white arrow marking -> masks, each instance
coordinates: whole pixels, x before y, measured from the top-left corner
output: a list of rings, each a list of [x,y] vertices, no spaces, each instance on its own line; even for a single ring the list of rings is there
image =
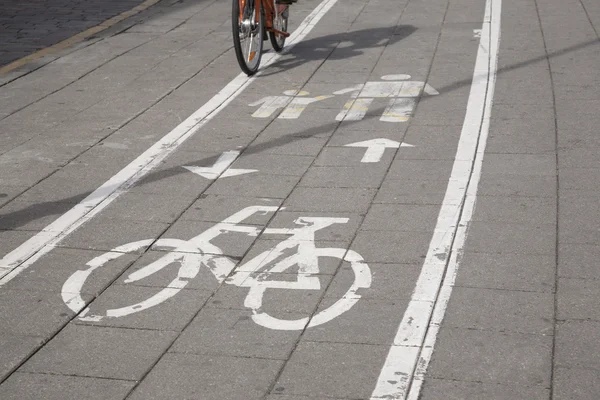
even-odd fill
[[[237,169],[229,168],[239,155],[239,151],[227,151],[221,155],[212,167],[183,166],[190,171],[207,179],[216,179],[220,177],[230,177],[259,171],[252,169]]]
[[[415,146],[405,143],[399,143],[399,142],[383,138],[374,139],[345,145],[345,146],[350,147],[366,147],[367,149],[361,161],[363,163],[374,163],[380,161],[384,153],[386,148],[413,147]]]

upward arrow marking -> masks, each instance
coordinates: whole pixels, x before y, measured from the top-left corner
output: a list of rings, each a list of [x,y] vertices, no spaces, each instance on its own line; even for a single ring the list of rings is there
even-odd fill
[[[415,146],[406,143],[402,143],[384,138],[379,138],[370,140],[353,143],[344,146],[351,147],[362,147],[367,149],[361,161],[363,163],[374,163],[380,161],[384,153],[386,148],[413,147]]]
[[[190,171],[207,179],[213,180],[222,177],[230,177],[255,172],[258,170],[250,169],[239,169],[229,168],[238,156],[240,151],[227,151],[221,155],[212,167],[183,166]]]

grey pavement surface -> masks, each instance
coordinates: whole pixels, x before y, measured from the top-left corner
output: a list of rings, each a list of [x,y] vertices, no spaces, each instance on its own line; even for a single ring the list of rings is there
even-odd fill
[[[98,25],[111,18],[140,4],[143,0],[25,0],[3,0],[0,4],[0,31],[2,38],[0,42],[0,66],[4,65],[66,39],[91,27]]]
[[[478,0],[350,0],[337,2],[298,45],[285,54],[170,155],[103,209],[49,247],[47,253],[9,280],[9,269],[0,267],[0,399],[252,399],[275,400],[370,399],[428,253],[442,204],[462,205],[460,200],[444,198],[453,167],[464,168],[472,162],[455,158],[470,93],[485,6]],[[600,200],[600,140],[600,4],[593,0],[503,0],[498,70],[490,127],[476,202],[451,296],[417,400],[465,399],[584,400],[600,398]],[[239,74],[231,41],[230,3],[210,0],[164,1],[83,44],[0,78],[0,258],[11,254],[28,240],[55,234],[62,217],[212,98]],[[358,84],[388,79],[426,82],[440,94],[419,94],[405,122],[380,121],[388,100],[375,97],[361,121],[335,119],[351,96],[351,92],[308,104],[297,119],[279,118],[282,108],[259,116],[260,105],[286,91],[305,91],[301,97],[326,96]],[[185,167],[212,167],[225,152],[240,152],[229,168],[247,173],[210,179]],[[413,146],[384,149],[377,162],[360,162],[367,149],[345,145],[381,137]],[[289,29],[294,30],[321,2],[302,0],[292,7]],[[329,224],[309,235],[305,233],[316,223]],[[90,5],[85,12],[103,14]]]

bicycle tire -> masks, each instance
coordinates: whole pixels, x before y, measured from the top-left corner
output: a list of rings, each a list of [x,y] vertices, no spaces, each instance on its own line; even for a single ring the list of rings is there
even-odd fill
[[[272,46],[274,50],[279,53],[283,51],[286,39],[286,37],[282,35],[279,35],[274,32],[269,32],[269,38]],[[273,22],[273,26],[277,29],[283,32],[287,32],[288,24],[289,10],[289,6],[286,6],[285,10],[280,14],[280,21],[274,18]],[[275,6],[278,7],[277,3]]]
[[[258,71],[262,54],[264,31],[264,15],[261,2],[260,10],[256,10],[256,0],[232,0],[232,26],[233,40],[236,57],[239,65],[243,72],[249,76],[253,75]],[[244,54],[244,47],[240,36],[248,34],[250,41],[248,49],[248,54]],[[253,50],[251,46],[254,41],[256,38],[256,48]],[[244,10],[241,10],[241,4],[244,4]],[[247,24],[243,27],[245,19]],[[253,22],[256,26],[251,26]]]

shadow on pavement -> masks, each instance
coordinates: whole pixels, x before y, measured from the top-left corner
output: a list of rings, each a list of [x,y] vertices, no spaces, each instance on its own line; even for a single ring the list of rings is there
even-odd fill
[[[63,214],[90,194],[91,191],[57,201],[39,203],[11,213],[0,215],[0,230],[9,230],[16,229],[32,221],[53,215]],[[241,155],[254,154],[312,136],[331,131],[339,122],[335,121],[321,127],[308,129],[302,132],[298,132],[257,145],[250,145]],[[600,45],[600,40],[591,40],[582,43],[522,62],[506,66],[498,70],[499,75],[549,58],[556,57],[573,52],[592,45]],[[140,186],[184,173],[189,173],[182,165],[164,170],[155,171],[150,173],[134,186]],[[465,79],[438,89],[440,96],[470,84],[472,79]],[[200,159],[192,164],[198,165],[211,165],[217,160],[218,155]],[[362,45],[346,52],[346,56],[356,54],[366,47]],[[377,45],[377,41],[370,40],[371,45]],[[427,101],[427,97],[423,97],[418,101]],[[374,115],[384,110],[375,110]],[[192,163],[186,162],[186,166]],[[367,116],[365,119],[374,117]],[[336,42],[332,39],[331,43]],[[345,122],[349,124],[350,120]]]

